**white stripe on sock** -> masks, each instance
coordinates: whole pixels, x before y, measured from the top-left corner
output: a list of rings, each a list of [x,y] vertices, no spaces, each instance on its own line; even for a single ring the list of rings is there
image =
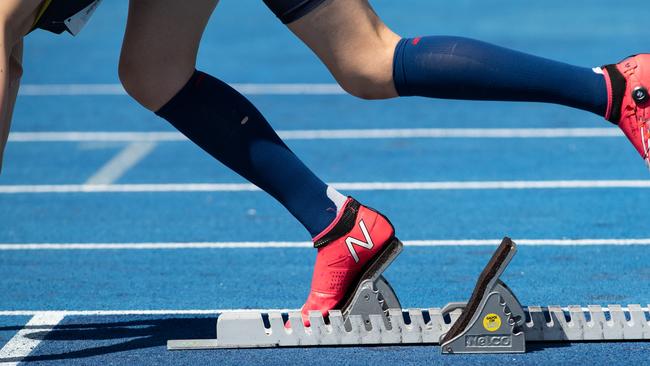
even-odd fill
[[[331,186],[328,185],[326,192],[327,195],[330,200],[332,200],[336,206],[337,210],[337,214],[340,212],[347,199],[347,197],[343,195]]]

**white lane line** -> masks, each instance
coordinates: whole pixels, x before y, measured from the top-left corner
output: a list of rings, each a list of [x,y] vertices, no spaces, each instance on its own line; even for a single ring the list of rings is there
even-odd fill
[[[363,191],[406,190],[415,191],[419,190],[432,191],[467,190],[516,190],[539,189],[577,189],[632,188],[645,189],[650,187],[650,180],[550,180],[546,181],[459,181],[437,182],[363,182],[329,183],[338,190]],[[249,183],[158,183],[156,184],[111,184],[47,185],[0,185],[0,194],[31,194],[54,193],[116,193],[191,192],[246,192],[261,191],[257,187]]]
[[[49,313],[62,314],[66,316],[113,316],[136,315],[213,315],[226,313],[243,312],[251,313],[258,312],[266,313],[278,311],[280,312],[299,311],[299,309],[279,309],[266,308],[262,309],[173,309],[151,310],[142,309],[126,310],[70,310],[44,311],[22,310],[10,310],[0,311],[0,316],[30,316],[36,314],[47,314]],[[649,313],[650,309],[646,303],[640,310]],[[621,311],[629,311],[629,307],[621,307]],[[580,308],[586,312],[591,310],[587,307]],[[608,307],[604,306],[601,311],[609,311]],[[569,307],[562,307],[563,311],[568,311]]]
[[[287,241],[285,242],[169,242],[115,243],[12,243],[0,244],[0,251],[27,251],[50,250],[157,250],[180,249],[240,249],[301,248],[312,248],[312,243],[304,241]],[[608,239],[597,238],[593,239],[516,239],[517,244],[521,246],[645,246],[650,245],[650,238],[614,238]],[[497,239],[450,239],[448,240],[404,240],[403,245],[413,247],[456,247],[495,246],[502,241]]]
[[[58,312],[48,311],[46,312],[33,312],[31,320],[0,350],[0,365],[6,366],[11,365],[17,365],[33,351],[39,344],[44,336],[65,318],[65,312]],[[38,333],[38,337],[29,337],[33,333]]]
[[[68,132],[13,132],[9,134],[9,142],[144,142],[148,141],[159,142],[182,141],[188,141],[183,135],[177,132],[79,132],[72,131]]]
[[[247,183],[239,184],[123,184],[101,185],[0,185],[0,194],[31,193],[94,193],[98,192],[107,193],[111,192],[115,193],[152,192],[236,192],[259,191],[259,188]]]
[[[161,242],[157,243],[58,243],[54,243],[0,244],[0,251],[27,250],[99,250],[103,249],[120,250],[145,250],[168,249],[251,249],[274,248],[310,248],[314,245],[309,242]]]
[[[126,92],[120,84],[25,84],[20,86],[19,93],[20,96],[55,96],[108,95],[126,95]]]
[[[145,157],[155,148],[156,144],[155,142],[134,142],[128,145],[102,167],[85,182],[86,185],[109,185],[116,181]]]
[[[0,311],[0,316],[31,316],[37,314],[46,314],[50,313],[59,314],[63,314],[66,316],[108,316],[131,315],[202,315],[237,312],[258,312],[281,311],[285,312],[290,311],[297,311],[300,309],[263,309],[184,309],[138,310],[139,309],[131,310],[65,310],[45,311],[23,310],[10,310]]]
[[[291,84],[287,83],[267,84],[239,83],[232,83],[231,86],[243,94],[252,95],[342,95],[347,94],[338,84],[328,83],[297,83]]]
[[[263,84],[246,83],[232,83],[231,86],[243,94],[254,95],[341,95],[346,93],[338,84],[326,83],[295,83],[291,84],[287,83]],[[25,84],[20,86],[19,95],[24,96],[63,96],[108,95],[125,95],[127,94],[120,84]]]
[[[310,130],[282,130],[278,131],[279,136],[286,140],[325,140],[348,139],[388,139],[411,138],[537,138],[606,138],[623,136],[619,128],[605,128],[415,128],[393,129],[332,129]],[[188,140],[179,132],[90,132],[70,131],[68,132],[12,132],[9,136],[9,142],[139,142],[144,141],[167,142],[184,141]]]
[[[280,136],[286,139],[299,139],[303,140],[320,139],[372,139],[395,138],[570,138],[613,137],[622,136],[621,130],[617,128],[605,127],[607,128],[421,128],[399,129],[367,129],[311,130],[280,131]]]

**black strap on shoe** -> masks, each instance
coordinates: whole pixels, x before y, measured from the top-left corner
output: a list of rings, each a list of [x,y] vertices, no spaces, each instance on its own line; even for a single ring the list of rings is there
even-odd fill
[[[339,238],[352,230],[354,226],[360,206],[359,202],[352,198],[351,198],[350,202],[346,205],[339,221],[331,230],[318,240],[314,242],[314,248],[318,248],[326,245],[332,241]]]
[[[626,90],[626,81],[625,77],[621,74],[616,65],[611,64],[602,67],[606,69],[610,79],[610,83],[612,95],[611,108],[610,115],[608,120],[614,124],[618,124],[620,120],[621,116],[621,111],[623,98]]]

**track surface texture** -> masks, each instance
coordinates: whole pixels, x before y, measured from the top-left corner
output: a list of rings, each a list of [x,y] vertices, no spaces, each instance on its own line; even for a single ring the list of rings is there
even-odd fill
[[[36,32],[26,37],[24,86],[17,104],[0,186],[0,362],[38,364],[267,364],[452,364],[456,365],[541,364],[641,365],[647,362],[650,343],[529,344],[529,354],[441,356],[439,347],[355,347],[167,352],[166,339],[211,337],[220,309],[297,309],[307,296],[315,253],[308,245],[309,235],[275,201],[237,177],[124,94],[117,78],[117,63],[128,3],[124,0],[103,1],[87,28],[76,38]],[[197,67],[239,87],[262,111],[295,152],[325,180],[389,216],[407,247],[386,273],[405,307],[438,307],[468,298],[479,272],[501,237],[508,235],[520,244],[519,252],[503,277],[524,305],[648,304],[650,300],[649,233],[646,217],[650,190],[650,175],[635,151],[611,125],[587,113],[558,106],[527,103],[466,102],[413,98],[376,102],[363,101],[342,93],[321,63],[277,21],[261,1],[222,1],[211,20],[200,51]],[[402,35],[446,34],[470,37],[579,65],[596,67],[648,49],[648,40],[636,19],[650,19],[650,8],[637,1],[542,1],[480,1],[376,0],[372,4],[389,25]]]

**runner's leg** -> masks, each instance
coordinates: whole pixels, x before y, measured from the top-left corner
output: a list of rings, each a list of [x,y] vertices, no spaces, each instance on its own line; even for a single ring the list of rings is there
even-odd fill
[[[607,106],[607,92],[605,79],[600,71],[566,64],[522,53],[475,40],[458,37],[435,36],[401,39],[388,28],[374,12],[367,0],[326,0],[304,17],[288,24],[289,28],[314,51],[330,70],[343,88],[352,94],[366,99],[380,99],[398,96],[420,96],[441,98],[482,100],[534,101],[561,104],[590,111],[604,116]]]
[[[288,23],[289,28],[313,50],[327,66],[345,90],[361,98],[380,99],[398,96],[417,96],[452,99],[542,102],[560,104],[598,114],[619,127],[650,167],[650,54],[642,54],[628,58],[618,63],[595,68],[575,66],[519,52],[468,38],[444,36],[431,36],[401,39],[388,29],[371,8],[367,0],[312,0],[305,3],[314,5],[307,14]],[[277,4],[304,2],[299,0],[264,0],[277,13]]]
[[[281,140],[259,111],[243,96],[226,84],[207,74],[195,70],[196,56],[202,33],[212,12],[216,5],[216,1],[201,0],[188,3],[175,0],[134,0],[130,2],[129,15],[120,64],[120,77],[127,91],[143,105],[167,120],[200,147],[227,166],[274,197],[290,211],[305,227],[313,237],[317,236],[334,220],[346,201],[345,197],[319,179]]]

